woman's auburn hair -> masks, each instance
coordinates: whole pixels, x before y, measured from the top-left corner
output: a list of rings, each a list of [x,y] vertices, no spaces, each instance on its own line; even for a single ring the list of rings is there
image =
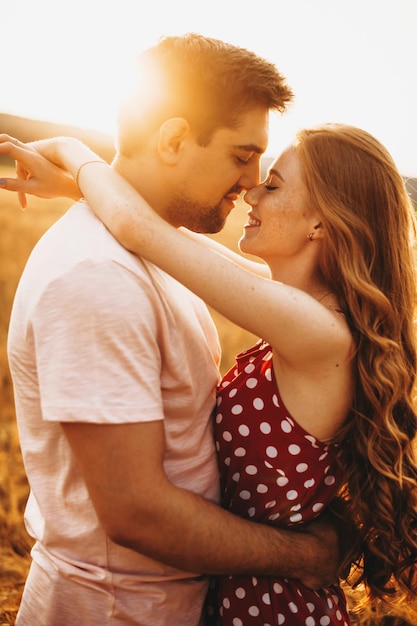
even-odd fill
[[[350,326],[354,341],[355,392],[348,421],[337,437],[344,442],[345,480],[340,492],[352,520],[360,531],[359,544],[352,545],[347,559],[357,562],[352,578],[354,585],[364,583],[370,598],[390,599],[396,590],[396,597],[416,597],[415,564],[417,557],[417,470],[414,446],[417,426],[415,395],[416,371],[416,340],[415,336],[416,278],[413,252],[416,233],[414,211],[403,181],[389,152],[371,135],[364,130],[341,124],[328,124],[317,128],[300,131],[297,136],[296,147],[312,202],[318,211],[326,234],[320,259],[320,270],[324,281],[334,292]]]

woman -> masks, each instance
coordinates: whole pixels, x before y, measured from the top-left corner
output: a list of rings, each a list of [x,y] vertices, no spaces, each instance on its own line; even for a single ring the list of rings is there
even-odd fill
[[[389,154],[372,136],[357,128],[341,125],[327,125],[299,133],[295,142],[274,163],[265,181],[244,195],[251,208],[240,244],[240,251],[261,257],[268,267],[271,277],[265,278],[265,266],[246,261],[208,240],[173,228],[156,215],[125,181],[76,140],[61,139],[35,144],[49,159],[70,172],[94,211],[125,247],[159,265],[236,324],[262,337],[254,347],[238,356],[236,367],[227,373],[219,389],[215,428],[223,494],[223,505],[241,516],[271,524],[302,527],[328,505],[336,493],[345,501],[346,513],[361,531],[361,546],[352,546],[346,561],[356,561],[354,583],[364,582],[370,597],[391,600],[394,589],[409,601],[415,593],[414,579],[417,554],[417,474],[413,448],[416,426],[414,392],[416,363],[414,317],[416,286],[412,250],[415,228],[412,209],[401,178]],[[219,580],[220,625],[304,624],[350,624],[343,594],[338,585],[315,592],[290,579],[232,577]],[[4,188],[43,196],[60,195],[80,197],[73,180],[34,155],[34,148],[19,146],[18,171],[24,182],[4,181]]]

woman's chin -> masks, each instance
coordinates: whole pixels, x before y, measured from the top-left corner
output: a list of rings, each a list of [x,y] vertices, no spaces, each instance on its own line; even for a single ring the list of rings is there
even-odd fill
[[[245,232],[240,239],[238,243],[240,251],[243,253],[248,254],[254,254],[253,248],[254,248],[251,242],[249,237],[247,237],[246,232]]]

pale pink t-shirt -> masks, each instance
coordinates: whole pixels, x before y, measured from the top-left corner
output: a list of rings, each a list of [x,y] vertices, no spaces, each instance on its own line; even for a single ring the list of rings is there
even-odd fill
[[[171,482],[218,502],[218,477],[210,416],[214,406],[220,354],[216,330],[204,304],[174,279],[123,249],[92,213],[85,202],[78,203],[45,234],[32,253],[19,284],[11,318],[8,347],[23,458],[31,490],[25,514],[27,530],[36,541],[32,554],[33,560],[17,622],[17,626],[123,626],[197,626],[207,586],[206,578],[185,573],[111,542],[101,528],[60,422],[87,422],[105,424],[131,423],[164,419],[166,435],[165,468]]]

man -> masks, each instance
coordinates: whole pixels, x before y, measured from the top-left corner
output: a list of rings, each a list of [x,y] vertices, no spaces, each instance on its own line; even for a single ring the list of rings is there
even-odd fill
[[[307,535],[285,533],[235,517],[219,507],[217,471],[210,421],[218,379],[219,349],[216,331],[204,304],[161,270],[123,250],[83,202],[77,204],[45,234],[34,250],[21,279],[14,304],[9,335],[9,352],[22,450],[31,491],[25,515],[28,531],[35,539],[33,559],[16,624],[22,626],[89,625],[198,626],[209,574],[247,573],[298,577],[313,583],[328,574],[325,563],[334,551]],[[166,38],[141,55],[133,91],[121,106],[114,168],[126,178],[167,221],[200,232],[220,231],[240,192],[258,183],[260,157],[267,147],[269,110],[284,111],[293,95],[274,66],[250,52],[196,35]]]

